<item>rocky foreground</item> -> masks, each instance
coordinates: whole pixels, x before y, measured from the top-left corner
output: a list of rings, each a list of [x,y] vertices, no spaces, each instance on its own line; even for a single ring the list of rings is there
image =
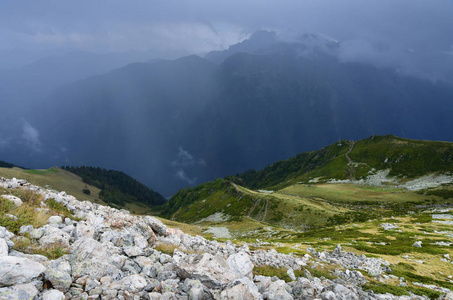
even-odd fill
[[[0,227],[0,299],[207,299],[323,299],[327,300],[342,299],[429,299],[421,296],[396,296],[388,294],[376,294],[361,287],[367,281],[363,274],[376,277],[384,276],[389,264],[381,259],[369,258],[342,251],[340,245],[332,252],[317,252],[313,249],[303,257],[281,254],[274,251],[250,251],[247,245],[238,246],[229,241],[222,243],[207,240],[199,236],[191,236],[178,229],[169,228],[156,218],[148,216],[135,216],[126,211],[78,200],[64,192],[58,193],[32,185],[23,180],[0,178],[0,187],[7,189],[28,189],[43,196],[40,209],[46,209],[47,199],[54,199],[72,211],[77,221],[59,216],[51,216],[44,227],[35,228],[31,225],[21,227],[19,235],[24,235],[44,246],[58,245],[69,252],[54,261],[38,254],[25,254],[11,249],[18,238],[4,227]],[[333,280],[313,277],[306,268],[303,277],[296,277],[293,271],[303,269],[308,264],[327,263],[339,266],[335,273],[338,278]],[[286,282],[276,277],[253,275],[253,267],[266,265],[288,269],[288,275],[292,282]],[[173,250],[173,256],[157,251],[155,247]],[[19,206],[23,201],[9,194],[8,199]],[[453,299],[453,294],[447,292],[441,299]]]

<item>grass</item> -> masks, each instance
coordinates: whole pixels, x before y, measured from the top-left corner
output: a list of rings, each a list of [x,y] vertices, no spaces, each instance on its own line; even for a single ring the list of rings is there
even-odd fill
[[[86,185],[79,176],[56,167],[45,170],[26,170],[18,168],[0,168],[0,176],[8,178],[18,178],[25,179],[32,184],[60,191],[64,191],[68,194],[72,195],[79,200],[87,200],[96,203],[100,203],[105,205],[98,196],[100,189],[90,185]],[[86,187],[91,191],[90,195],[86,195],[83,191]]]
[[[15,237],[13,249],[20,252],[28,254],[37,254],[45,256],[52,260],[56,259],[64,255],[69,253],[69,249],[56,245],[48,247],[43,247],[36,243],[25,237]]]

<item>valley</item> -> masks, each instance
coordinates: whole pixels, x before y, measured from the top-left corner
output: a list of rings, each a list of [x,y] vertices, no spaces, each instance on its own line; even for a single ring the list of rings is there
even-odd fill
[[[340,141],[317,151],[302,153],[292,158],[272,164],[259,171],[251,171],[219,179],[179,191],[166,204],[147,208],[139,203],[127,203],[125,209],[137,209],[136,213],[156,215],[167,226],[181,229],[185,233],[217,243],[232,244],[250,249],[250,255],[264,255],[260,264],[255,260],[254,276],[275,276],[291,284],[297,278],[345,281],[371,293],[393,295],[391,299],[404,299],[404,295],[421,295],[435,300],[453,289],[453,247],[453,182],[452,171],[453,143],[409,140],[391,136],[373,136],[361,141]],[[90,198],[80,192],[85,188],[99,192],[95,187],[86,184],[75,174],[56,168],[45,170],[23,170],[16,168],[0,168],[0,176],[22,178],[55,190],[65,189],[84,199],[95,203],[104,204],[93,192]],[[160,240],[155,249],[173,256],[179,251],[186,251],[178,238],[169,236]],[[275,264],[265,259],[266,255],[280,257]],[[296,267],[290,263],[291,259],[302,260],[301,267]],[[9,225],[4,214],[0,226]]]

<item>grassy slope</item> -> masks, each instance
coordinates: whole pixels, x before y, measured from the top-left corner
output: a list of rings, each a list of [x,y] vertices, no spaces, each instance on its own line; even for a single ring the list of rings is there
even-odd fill
[[[57,167],[54,167],[46,170],[28,170],[17,168],[0,168],[0,176],[8,178],[17,177],[15,178],[25,179],[31,183],[39,186],[46,187],[59,191],[64,191],[68,194],[75,196],[79,200],[86,200],[104,205],[107,205],[99,196],[100,189],[94,186],[87,184],[82,181],[82,178],[70,172],[61,169]],[[127,203],[123,208],[137,214],[148,214],[152,212],[151,207],[145,204],[139,203]],[[82,190],[86,188],[90,189],[90,195],[84,194]]]
[[[357,179],[363,178],[367,173],[373,169],[377,170],[390,169],[390,176],[404,176],[408,178],[413,178],[433,172],[453,172],[453,143],[449,142],[423,141],[405,139],[390,135],[388,136],[374,136],[354,143],[350,153],[350,142],[345,140],[316,151],[303,153],[284,161],[277,162],[259,171],[249,171],[235,176],[247,187],[256,188],[280,189],[301,182],[307,182],[313,178],[336,179],[347,179],[353,177]],[[347,153],[356,165],[352,173],[348,165]]]
[[[21,179],[25,179],[31,183],[39,186],[46,187],[59,191],[63,191],[74,196],[80,200],[87,200],[94,202],[102,203],[98,196],[100,189],[90,185],[85,184],[80,177],[72,173],[60,169],[60,168],[55,167],[45,170],[26,170],[18,168],[0,168],[0,176],[11,178],[15,177]],[[82,192],[86,187],[91,191],[90,195],[87,195]]]
[[[434,172],[453,172],[453,143],[408,140],[392,136],[374,136],[358,142],[342,141],[317,151],[302,153],[290,159],[272,164],[260,171],[250,171],[225,180],[219,179],[210,183],[206,183],[194,188],[180,191],[168,203],[164,216],[180,221],[194,223],[218,212],[231,216],[230,220],[239,221],[248,217],[260,222],[290,228],[304,228],[308,226],[331,225],[358,221],[395,214],[403,214],[408,210],[416,210],[418,205],[442,203],[442,193],[427,195],[401,189],[342,184],[307,184],[311,180],[317,178],[322,182],[332,179],[363,178],[366,174],[378,170],[391,169],[390,175],[412,178]],[[248,188],[263,188],[273,190],[272,194],[252,190]],[[349,163],[348,157],[352,160],[353,164]]]

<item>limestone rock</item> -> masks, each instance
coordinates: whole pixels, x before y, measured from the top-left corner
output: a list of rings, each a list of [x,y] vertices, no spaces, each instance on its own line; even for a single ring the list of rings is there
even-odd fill
[[[250,277],[251,279],[251,274],[254,267],[254,266],[249,257],[247,253],[243,252],[239,252],[228,257],[227,262],[229,268],[238,274],[238,278],[243,277]]]
[[[32,281],[41,276],[41,275],[46,269],[43,265],[39,263],[26,258],[17,257],[11,256],[2,256],[0,259],[0,287],[9,286],[19,284],[28,283]]]
[[[63,292],[67,292],[70,287],[72,282],[71,271],[71,267],[68,261],[61,258],[56,260],[52,261],[45,271],[44,275],[46,280],[50,281],[53,287],[58,290]]]
[[[238,299],[249,299],[258,300],[263,299],[262,295],[258,291],[257,286],[246,277],[238,280],[234,282],[232,287],[226,289],[221,292],[221,299],[235,300]]]
[[[63,223],[63,221],[61,217],[59,216],[52,216],[48,218],[47,222],[48,224],[59,225]]]
[[[13,202],[16,207],[18,207],[22,205],[23,203],[21,199],[15,196],[11,195],[2,195],[1,197],[10,201]]]
[[[89,238],[83,238],[78,240],[73,244],[71,254],[69,257],[69,262],[72,269],[72,274],[74,278],[78,278],[87,275],[94,279],[98,280],[102,277],[108,275],[113,277],[111,278],[116,278],[120,276],[120,271],[116,266],[109,263],[109,259],[112,255],[111,251],[108,251],[105,245]]]
[[[422,241],[417,241],[413,243],[412,246],[414,247],[421,248],[422,246]]]
[[[8,256],[9,252],[9,247],[5,239],[1,238],[0,239],[0,257],[3,256]]]
[[[271,283],[266,291],[263,295],[266,299],[271,300],[292,300],[294,299],[290,293],[288,293],[287,289],[286,291],[287,285],[283,280],[278,280],[276,281]]]
[[[51,247],[56,245],[62,247],[69,247],[70,243],[70,235],[67,233],[57,228],[52,226],[47,225],[43,227],[44,231],[44,232],[43,236],[39,239],[39,243],[43,246],[47,247]]]
[[[242,276],[230,269],[225,259],[218,255],[214,256],[205,252],[204,254],[191,254],[182,259],[178,264],[181,277],[197,279],[209,288],[215,289],[219,289]]]
[[[0,288],[0,299],[5,300],[27,300],[34,299],[38,296],[39,292],[39,291],[35,286],[34,284],[30,283],[26,284],[18,284],[10,287]]]
[[[65,295],[60,291],[56,290],[48,290],[44,292],[42,296],[42,300],[63,300],[65,299]]]

